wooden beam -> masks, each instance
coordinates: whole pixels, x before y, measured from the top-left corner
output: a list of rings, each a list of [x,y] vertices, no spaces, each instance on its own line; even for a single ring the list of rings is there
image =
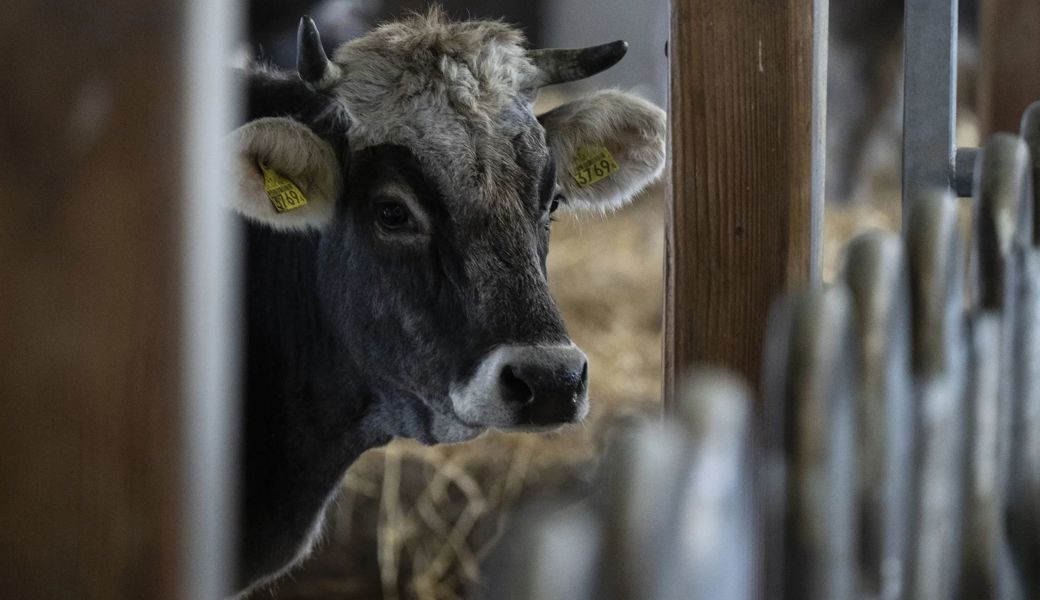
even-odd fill
[[[204,301],[206,293],[187,289],[196,278],[185,273],[188,233],[196,243],[202,235],[183,227],[193,201],[185,199],[195,177],[210,182],[211,174],[195,168],[198,119],[218,128],[226,123],[197,107],[189,112],[189,100],[205,83],[193,71],[200,61],[189,48],[212,48],[212,32],[192,25],[199,9],[179,0],[97,1],[76,3],[23,3],[7,7],[0,23],[0,44],[8,82],[0,93],[0,173],[5,199],[0,217],[0,532],[0,580],[5,598],[204,598],[224,592],[217,566],[202,574],[189,569],[200,538],[198,509],[214,516],[216,504],[196,498],[198,475],[211,482],[212,474],[198,470],[189,445],[201,438],[186,426],[194,418],[188,393],[212,391],[209,383],[192,381],[191,353],[203,348],[184,333],[200,313],[187,300]],[[198,400],[216,401],[210,414],[220,416],[227,397],[210,394]],[[205,352],[214,370],[224,367],[224,360]],[[210,189],[209,205],[220,206],[219,189]],[[218,561],[223,529],[207,535],[218,543]],[[204,90],[219,99],[224,91],[218,86]],[[225,459],[218,454],[207,457],[219,466]]]
[[[824,97],[826,0],[726,0],[673,0],[671,48],[671,173],[667,235],[665,328],[665,406],[676,399],[676,384],[692,362],[727,366],[755,382],[760,379],[760,365],[765,325],[770,306],[780,293],[818,278],[820,228],[822,213],[822,126]]]
[[[983,137],[999,131],[1018,133],[1021,118],[1028,105],[1040,99],[1040,3],[1036,0],[986,0],[980,3],[980,55],[979,106]]]

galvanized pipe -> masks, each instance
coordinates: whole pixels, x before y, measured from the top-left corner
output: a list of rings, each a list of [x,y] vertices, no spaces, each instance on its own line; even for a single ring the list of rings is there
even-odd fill
[[[966,342],[964,328],[963,278],[964,252],[957,222],[956,206],[947,188],[937,188],[921,195],[912,202],[909,224],[905,234],[911,275],[914,386],[920,417],[917,434],[919,441],[917,466],[920,483],[915,508],[918,518],[917,534],[913,540],[913,554],[908,597],[922,600],[945,600],[954,597],[960,578],[960,554],[964,505],[965,445],[964,371]]]
[[[855,309],[855,338],[861,363],[860,389],[857,394],[857,433],[860,560],[862,592],[874,598],[895,599],[904,597],[910,561],[910,542],[916,535],[914,505],[916,485],[914,464],[918,415],[913,399],[910,371],[910,307],[909,280],[904,249],[898,236],[885,232],[872,232],[860,236],[848,244],[843,278],[849,288]]]
[[[751,451],[751,403],[748,389],[739,379],[724,372],[704,369],[693,372],[683,389],[677,408],[678,421],[685,426],[691,439],[689,471],[683,488],[677,499],[677,509],[666,537],[660,541],[664,551],[661,562],[650,567],[656,580],[648,597],[661,600],[742,600],[754,597],[759,586],[758,522],[754,504],[754,466]]]
[[[767,408],[780,422],[770,424],[775,430],[767,461],[786,463],[781,489],[786,506],[782,513],[770,511],[766,525],[770,536],[782,535],[783,548],[769,548],[769,597],[840,600],[857,597],[857,559],[855,429],[854,399],[858,364],[850,330],[851,305],[847,289],[840,285],[824,290],[809,290],[797,295],[774,313],[774,330],[787,333],[766,354],[767,374],[783,370],[787,373],[766,398]],[[776,496],[768,495],[772,502],[780,501]],[[782,570],[782,580],[776,579]]]
[[[904,18],[904,94],[902,191],[904,232],[907,227],[915,201],[934,189],[953,190],[955,161],[958,0],[906,0]]]
[[[1014,416],[1018,409],[1020,392],[1016,387],[1015,325],[1018,321],[1018,290],[1022,272],[1025,249],[1031,239],[1032,219],[1028,180],[1030,170],[1028,150],[1024,142],[1009,134],[996,134],[987,141],[977,159],[975,232],[978,304],[969,319],[971,347],[969,398],[969,491],[965,526],[966,536],[961,592],[968,597],[1012,597],[1019,586],[1016,575],[1011,568],[1004,523]]]
[[[1026,195],[1033,212],[1033,234],[1031,244],[1023,258],[1022,282],[1018,289],[1018,320],[1012,327],[1015,333],[1014,352],[1016,363],[1016,387],[1019,391],[1017,411],[1013,417],[1014,427],[1009,468],[1008,511],[1007,516],[1008,536],[1013,562],[1029,597],[1040,597],[1040,569],[1036,567],[1040,551],[1040,228],[1036,224],[1040,211],[1040,100],[1027,109],[1022,119],[1021,134],[1030,151],[1030,165]]]
[[[684,431],[675,422],[667,421],[622,432],[607,451],[601,478],[602,497],[597,499],[602,516],[604,537],[603,573],[599,580],[596,598],[619,600],[635,600],[645,597],[645,590],[651,589],[658,575],[658,567],[665,557],[663,543],[674,531],[674,513],[678,508],[676,500],[681,494],[688,471],[689,445]]]

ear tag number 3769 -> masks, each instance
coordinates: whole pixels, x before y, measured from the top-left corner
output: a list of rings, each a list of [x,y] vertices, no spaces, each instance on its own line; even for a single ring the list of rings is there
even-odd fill
[[[278,213],[286,212],[307,205],[307,200],[303,193],[293,182],[262,163],[258,163],[263,174],[265,191],[273,206]]]
[[[619,166],[611,154],[605,147],[597,146],[582,146],[576,150],[571,169],[572,176],[578,185],[582,187],[588,187],[620,170]]]

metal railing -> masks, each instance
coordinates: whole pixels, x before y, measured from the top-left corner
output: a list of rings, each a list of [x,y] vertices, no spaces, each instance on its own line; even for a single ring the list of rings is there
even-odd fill
[[[1026,110],[1019,135],[995,134],[980,148],[956,148],[957,0],[907,0],[905,12],[905,78],[903,172],[903,236],[878,231],[861,235],[846,246],[844,271],[832,286],[795,293],[776,302],[764,351],[763,399],[756,405],[742,382],[723,372],[703,370],[690,375],[673,420],[635,427],[619,437],[606,457],[592,498],[531,509],[490,561],[487,597],[510,600],[802,598],[828,600],[850,598],[919,599],[1040,598],[1040,223],[1040,101]],[[954,202],[957,196],[974,198],[970,204]]]
[[[1040,596],[1040,236],[1034,224],[1040,197],[1032,183],[1040,176],[1040,101],[1023,118],[1021,136],[997,133],[979,151],[975,167],[973,214],[966,216],[946,185],[914,191],[904,236],[879,231],[861,235],[846,246],[842,277],[826,289],[811,289],[780,300],[773,312],[765,355],[764,399],[755,406],[742,383],[723,373],[702,370],[690,376],[675,419],[637,427],[622,436],[607,455],[594,496],[558,510],[539,509],[520,522],[521,534],[505,537],[490,573],[489,597],[512,599],[728,599],[756,597],[804,599],[880,598],[1030,598]]]

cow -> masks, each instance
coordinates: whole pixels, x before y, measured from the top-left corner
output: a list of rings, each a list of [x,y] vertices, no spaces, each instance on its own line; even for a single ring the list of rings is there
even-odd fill
[[[616,90],[597,91],[537,116],[533,107],[538,88],[590,76],[619,62],[628,47],[623,41],[582,49],[527,49],[520,31],[499,21],[452,21],[435,9],[378,27],[326,55],[314,20],[304,17],[299,25],[296,73],[255,66],[242,71],[249,107],[248,121],[230,135],[235,193],[229,207],[242,217],[247,255],[245,270],[245,388],[237,590],[247,591],[274,579],[307,556],[344,472],[364,452],[402,436],[427,444],[463,442],[491,429],[540,432],[582,420],[588,412],[588,367],[585,355],[571,342],[546,283],[546,262],[552,216],[557,210],[605,214],[625,204],[661,174],[665,155],[665,112],[647,101]]]

